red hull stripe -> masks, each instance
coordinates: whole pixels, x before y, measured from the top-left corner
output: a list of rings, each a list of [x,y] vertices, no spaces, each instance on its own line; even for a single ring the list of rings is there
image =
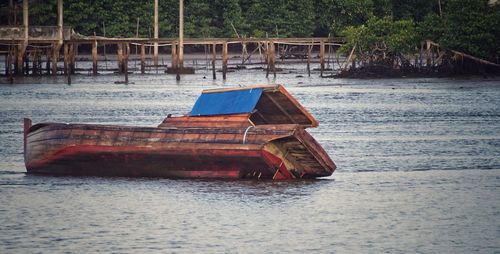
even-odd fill
[[[295,178],[288,170],[286,166],[282,160],[278,157],[271,153],[267,151],[263,150],[262,153],[263,156],[266,160],[269,166],[276,169],[275,175],[274,175],[273,179],[278,180],[282,180],[291,179]]]

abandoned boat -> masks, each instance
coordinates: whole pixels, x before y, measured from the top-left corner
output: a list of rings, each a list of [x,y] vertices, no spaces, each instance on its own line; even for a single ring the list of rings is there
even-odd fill
[[[24,159],[28,173],[64,175],[131,176],[185,178],[272,179],[281,180],[285,179],[325,177],[331,175],[337,167],[324,150],[304,128],[318,126],[317,122],[285,89],[282,85],[226,89],[204,90],[189,114],[182,116],[169,116],[157,127],[141,127],[86,124],[42,123],[32,125],[30,119],[24,119]]]

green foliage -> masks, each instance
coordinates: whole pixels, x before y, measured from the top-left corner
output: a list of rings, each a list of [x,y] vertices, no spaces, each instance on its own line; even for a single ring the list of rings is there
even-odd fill
[[[431,40],[438,43],[445,48],[452,49],[459,51],[485,59],[488,59],[495,62],[496,58],[500,56],[500,5],[488,6],[487,1],[471,0],[449,0],[443,8],[443,18],[434,13],[429,13],[418,26],[418,31],[420,40]]]
[[[236,37],[235,29],[240,36],[251,37],[277,37],[340,36],[346,36],[348,43],[342,49],[349,50],[356,42],[362,51],[369,51],[377,47],[386,47],[391,52],[409,53],[421,41],[430,39],[445,47],[495,61],[500,57],[500,4],[493,6],[487,6],[488,0],[298,0],[294,1],[284,0],[185,0],[185,37]],[[75,31],[85,35],[104,35],[111,37],[153,37],[153,0],[64,0],[64,25],[73,27]],[[159,0],[159,37],[178,37],[178,0]],[[57,0],[29,0],[30,8],[29,25],[48,25],[55,26],[57,22]],[[9,9],[7,1],[0,1],[0,23],[4,24],[8,22]],[[22,12],[17,14],[17,23],[22,22]],[[21,1],[13,1],[19,5]]]
[[[374,4],[372,0],[318,0],[316,6],[316,13],[319,14],[316,21],[318,28],[318,32],[324,36],[330,33],[334,36],[338,36],[348,26],[360,25],[366,22],[369,18],[373,16],[373,8]]]
[[[57,25],[57,1],[49,0],[38,0],[30,3],[29,10],[29,24],[37,26],[47,25],[51,25],[53,26]],[[18,17],[19,22],[22,23],[22,13]]]
[[[211,11],[210,5],[206,1],[202,0],[192,0],[187,2],[185,8],[185,20],[184,30],[186,37],[214,37],[216,29],[211,25],[213,19],[213,15],[208,15]]]
[[[439,17],[437,13],[429,13],[423,20],[422,22],[418,23],[417,29],[418,37],[420,41],[430,40],[433,41],[438,42],[445,32],[446,31],[446,27],[443,19]]]
[[[66,0],[64,3],[64,20],[65,26],[71,26],[76,31],[81,31],[87,34],[91,34],[98,29],[97,23],[93,22],[83,22],[86,20],[90,20],[94,18],[94,14],[96,10],[94,5],[90,6],[83,2],[74,0],[72,1]]]
[[[437,42],[448,48],[458,50],[481,58],[493,60],[500,55],[500,5],[492,7],[487,5],[487,1],[471,0],[450,0],[446,6],[444,20],[442,24],[444,32],[442,36],[437,38]]]
[[[278,1],[274,0],[261,0],[257,1],[253,1],[248,10],[246,15],[246,19],[252,27],[251,36],[258,37],[265,37],[266,35],[270,37],[306,37],[312,35],[314,28],[314,23],[315,15],[313,3],[307,0],[287,1],[282,0]]]
[[[392,0],[391,14],[395,20],[406,19],[411,19],[415,21],[422,21],[428,13],[432,13],[433,12],[438,13],[439,9],[438,5],[439,1],[444,2],[444,0]]]
[[[356,27],[351,26],[345,29],[343,34],[346,38],[347,43],[341,48],[344,52],[348,51],[355,47],[358,53],[364,54],[368,53],[369,54],[377,50],[386,52],[389,54],[395,55],[401,53],[412,53],[417,43],[417,33],[413,21],[409,20],[405,20],[393,21],[391,17],[378,18],[373,17],[364,25]]]
[[[227,37],[238,37],[234,30],[239,34],[237,35],[244,36],[250,34],[250,26],[246,20],[243,16],[241,7],[238,0],[220,0],[214,1],[213,8],[214,14],[215,12],[213,23],[212,21],[212,26],[217,29],[214,36]]]
[[[388,16],[392,15],[392,0],[373,0],[373,14],[378,17],[381,17]]]

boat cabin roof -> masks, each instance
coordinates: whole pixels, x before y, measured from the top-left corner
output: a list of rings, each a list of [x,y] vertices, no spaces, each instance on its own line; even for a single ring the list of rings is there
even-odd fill
[[[319,125],[314,117],[307,112],[307,110],[291,96],[282,85],[263,85],[258,86],[224,89],[216,89],[204,90],[196,102],[189,114],[190,117],[202,117],[223,115],[244,114],[250,114],[249,120],[255,125],[272,124],[298,124],[304,127],[315,127]]]

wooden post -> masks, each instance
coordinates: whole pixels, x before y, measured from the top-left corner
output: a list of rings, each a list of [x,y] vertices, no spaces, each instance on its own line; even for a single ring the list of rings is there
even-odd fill
[[[178,68],[177,62],[178,64],[177,57],[177,48],[176,41],[174,41],[172,42],[171,51],[171,62],[172,60],[171,66],[172,64],[171,68],[175,70],[176,69]]]
[[[266,54],[265,61],[267,65],[266,70],[266,78],[268,78],[270,69],[270,48],[269,43],[270,42],[266,41]]]
[[[14,74],[21,73],[18,71],[23,71],[20,68],[18,62],[19,64],[18,54],[19,48],[19,44],[18,46],[14,46],[15,48],[13,50],[13,56]]]
[[[58,0],[57,2],[57,6],[58,24],[58,36],[59,44],[62,44],[63,42],[63,0]]]
[[[39,51],[37,50],[35,50],[33,58],[33,67],[32,74],[38,75],[39,73],[39,69],[40,65],[39,67],[40,60]]]
[[[78,45],[74,43],[71,43],[70,46],[70,72],[71,74],[75,74],[75,71],[76,55],[78,47]]]
[[[224,81],[226,79],[226,75],[228,66],[227,67],[228,61],[228,46],[227,41],[224,41],[223,44],[223,53],[222,57],[223,69],[223,77]]]
[[[245,62],[246,56],[248,52],[247,53],[246,47],[246,43],[242,43],[242,51],[241,55],[242,61],[242,66]]]
[[[8,46],[8,51],[7,55],[4,60],[5,60],[5,75],[8,76],[9,74],[10,65],[9,67],[10,62],[9,64],[10,52],[10,46]],[[10,15],[9,17],[9,22],[10,20]],[[13,1],[9,2],[12,3],[12,2]]]
[[[31,53],[31,65],[32,63],[31,74],[34,75],[35,75],[37,71],[36,69],[37,69],[36,67],[37,51],[35,48]]]
[[[325,44],[323,40],[321,40],[320,43],[320,76],[323,77],[324,67],[324,60],[325,48]]]
[[[216,45],[218,45],[214,42],[213,44],[212,42],[212,70],[213,78],[215,81],[216,77],[215,63],[216,61]]]
[[[98,74],[98,70],[97,53],[97,41],[95,40],[92,44],[92,57],[93,75],[97,75]]]
[[[26,44],[27,44],[29,37],[29,7],[28,0],[23,0],[23,18],[24,36],[24,40]]]
[[[145,46],[143,42],[141,45],[141,74],[145,74]]]
[[[43,62],[42,59],[43,53],[44,52],[40,51],[38,53],[38,61],[37,59],[38,63],[38,72],[36,72],[40,75],[42,75],[42,70],[43,70],[42,66]]]
[[[270,58],[269,60],[271,69],[273,72],[274,77],[276,77],[276,73],[275,62],[276,59],[275,54],[275,48],[274,41],[271,40],[269,44],[270,45],[269,49],[270,53]]]
[[[57,65],[59,58],[59,52],[62,45],[57,42],[55,43],[53,43],[52,48],[52,59],[51,57],[52,63],[52,75],[56,75],[57,73]]]
[[[51,60],[51,50],[49,47],[46,52],[46,56],[47,60],[46,65],[46,72],[49,76],[50,74],[50,70],[51,70],[50,66]]]
[[[56,75],[57,73],[57,66],[59,59],[60,50],[63,44],[63,0],[58,0],[57,3],[58,24],[58,40],[57,42],[53,44],[52,59],[52,75]]]
[[[73,61],[74,61],[73,58],[74,58],[73,53],[74,46],[72,42],[71,44],[68,45],[68,58],[69,60],[67,74],[67,84],[70,85],[71,85],[71,75],[72,75],[74,70],[72,69],[74,68]]]
[[[106,44],[104,41],[103,46],[103,53],[104,57],[105,69],[109,68],[108,67],[108,63],[107,65],[108,62],[106,48]]]
[[[23,42],[18,45],[16,57],[16,74],[18,75],[22,75],[24,70],[23,65],[26,48],[28,44],[29,34],[29,30],[28,15],[29,17],[28,8],[28,0],[23,0],[23,23],[24,35]]]
[[[262,63],[262,57],[263,59],[262,54],[262,46],[260,41],[259,40],[257,47],[258,47],[259,55],[261,61]],[[265,59],[264,60],[267,64],[267,60]]]
[[[124,69],[123,62],[123,47],[122,43],[118,43],[117,46],[117,55],[118,67],[118,71],[119,73],[123,73],[123,67]]]
[[[65,42],[63,51],[64,55],[64,75],[68,75],[68,68],[69,52],[69,45],[66,43]]]
[[[426,51],[427,55],[427,58],[426,67],[429,68],[431,67],[431,45],[430,41],[426,41],[427,53]]]
[[[11,85],[13,82],[13,78],[12,74],[11,65],[12,58],[14,54],[13,53],[14,50],[13,47],[9,46],[9,52],[6,59],[6,75],[8,75]]]
[[[421,68],[423,64],[423,46],[424,48],[423,44],[424,46],[423,40],[420,45],[419,60],[419,67]]]
[[[154,40],[155,38],[154,45],[154,65],[157,66],[158,66],[158,32],[159,32],[158,27],[158,0],[154,0]]]
[[[127,84],[129,83],[128,76],[128,64],[130,52],[130,48],[129,43],[125,43],[125,52],[123,62],[123,66],[125,77],[125,84]]]
[[[25,75],[29,75],[29,55],[30,55],[28,52],[24,58],[24,62],[25,66],[24,69],[24,73]]]
[[[70,64],[69,69],[69,71],[67,75],[67,84],[70,85],[71,85],[72,82],[71,77],[71,73],[72,69]]]
[[[183,69],[184,55],[183,33],[184,29],[184,5],[183,0],[179,0],[179,54],[178,67],[179,69]]]
[[[15,52],[17,49],[17,47],[13,46],[9,46],[9,52],[8,63],[9,83],[12,84],[14,83],[14,76],[13,76],[15,69],[13,71],[12,66],[13,62],[15,64],[17,60],[15,58]]]
[[[311,44],[312,45],[308,45],[308,50],[307,63],[307,67],[308,75],[310,78],[311,74],[310,65],[311,60],[311,56],[313,45]]]

